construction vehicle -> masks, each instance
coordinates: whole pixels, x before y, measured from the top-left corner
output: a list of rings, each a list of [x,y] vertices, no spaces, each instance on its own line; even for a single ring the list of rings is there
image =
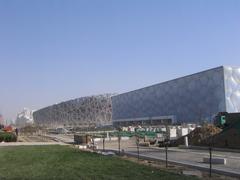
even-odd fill
[[[5,126],[3,129],[3,131],[8,132],[13,132],[13,130],[12,126]]]

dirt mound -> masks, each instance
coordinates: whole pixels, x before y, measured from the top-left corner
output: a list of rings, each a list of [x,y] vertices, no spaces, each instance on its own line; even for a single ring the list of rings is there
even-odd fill
[[[198,146],[209,146],[210,144],[214,147],[223,148],[229,148],[240,149],[240,121],[230,126],[223,129],[223,130],[213,125],[206,125],[202,127],[197,128],[189,134],[187,135],[188,137],[189,145]],[[184,145],[184,140],[185,136],[184,136],[174,141],[172,141],[170,145],[175,146]]]
[[[223,130],[221,133],[215,135],[212,139],[213,139],[214,147],[225,148],[235,148],[240,149],[240,122],[238,122],[224,129]]]
[[[189,145],[202,146],[208,146],[211,140],[210,136],[211,137],[215,135],[220,133],[221,131],[221,129],[213,125],[212,125],[208,124],[210,125],[205,125],[201,127],[197,127],[194,131],[191,132],[187,135],[185,135],[189,137],[188,138]],[[176,146],[185,144],[184,143],[184,140],[185,136],[184,136],[182,137],[181,137],[174,142],[172,143]]]
[[[39,130],[43,130],[43,128],[36,126],[32,126],[28,125],[30,126],[26,126],[24,127],[19,129],[21,134],[34,134],[38,132]]]

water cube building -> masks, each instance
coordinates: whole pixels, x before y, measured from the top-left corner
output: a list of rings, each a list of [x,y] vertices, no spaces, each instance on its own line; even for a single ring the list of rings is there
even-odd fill
[[[161,83],[122,94],[118,95],[112,97],[112,107],[113,111],[112,116],[112,120],[115,125],[146,124],[177,123],[200,123],[203,121],[211,121],[213,116],[214,116],[219,112],[240,112],[240,67],[221,66],[216,68],[197,73]]]

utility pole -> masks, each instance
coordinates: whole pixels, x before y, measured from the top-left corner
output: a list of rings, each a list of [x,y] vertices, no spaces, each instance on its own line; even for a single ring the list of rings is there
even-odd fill
[[[105,135],[104,133],[103,140],[103,151],[105,151]]]
[[[118,151],[120,156],[121,151],[120,150],[120,144],[121,138],[120,134],[120,130],[119,128],[118,137]]]
[[[166,162],[165,160],[166,164],[166,168],[168,168],[168,145],[169,141],[170,140],[166,139],[165,144],[165,152]]]

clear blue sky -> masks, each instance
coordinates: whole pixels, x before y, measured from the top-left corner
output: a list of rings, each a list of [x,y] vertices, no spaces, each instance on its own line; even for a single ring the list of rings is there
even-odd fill
[[[62,101],[78,97],[108,92],[120,93],[178,77],[221,65],[240,65],[240,0],[143,0],[84,0],[37,0],[0,0],[0,112],[7,118],[15,118],[17,112],[24,107],[36,109]]]

